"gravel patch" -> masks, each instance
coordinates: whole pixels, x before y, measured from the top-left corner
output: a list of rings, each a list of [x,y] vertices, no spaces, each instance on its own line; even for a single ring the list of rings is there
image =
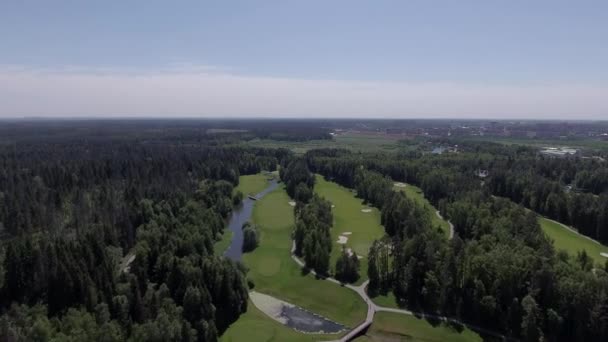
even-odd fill
[[[267,295],[253,291],[249,295],[254,305],[261,311],[280,323],[300,332],[314,334],[328,334],[339,333],[345,330],[345,326],[331,321],[321,316],[289,303]]]

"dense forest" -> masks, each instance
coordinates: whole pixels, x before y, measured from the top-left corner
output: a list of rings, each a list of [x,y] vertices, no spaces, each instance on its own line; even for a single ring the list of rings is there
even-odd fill
[[[367,255],[370,295],[393,294],[400,306],[413,310],[449,316],[525,341],[608,341],[608,264],[599,264],[583,251],[573,255],[557,250],[538,224],[538,214],[552,218],[604,243],[608,242],[608,191],[606,162],[579,156],[558,158],[542,157],[534,147],[460,141],[458,153],[433,154],[411,146],[435,144],[434,140],[404,143],[401,150],[365,152],[320,147],[299,155],[283,148],[256,148],[247,143],[257,138],[284,141],[331,139],[328,130],[310,122],[184,122],[13,122],[0,126],[0,336],[9,341],[53,340],[136,341],[214,341],[247,310],[248,286],[246,267],[215,254],[214,248],[234,207],[239,204],[243,194],[234,191],[240,176],[278,169],[288,195],[295,200],[294,252],[313,270],[322,275],[332,275],[344,282],[354,282],[360,277],[358,257],[342,251],[335,265],[330,265],[332,217],[332,204],[314,193],[315,173],[356,191],[357,196],[379,209],[386,236],[374,242]],[[454,225],[455,235],[451,240],[433,225],[423,207],[403,192],[392,189],[395,181],[418,185],[432,204]],[[249,252],[259,243],[255,225],[243,226],[247,241],[244,249]]]
[[[218,138],[214,133],[194,144],[139,140],[139,130],[133,129],[131,137],[112,139],[111,128],[100,134],[104,139],[90,139],[85,135],[71,136],[69,129],[62,140],[59,136],[49,141],[25,134],[22,143],[0,146],[0,230],[3,240],[0,252],[0,335],[11,341],[63,339],[113,341],[213,341],[247,309],[247,290],[246,271],[242,265],[214,255],[213,245],[221,234],[234,203],[239,203],[232,196],[240,174],[251,174],[274,169],[288,155],[288,151],[217,145]]]

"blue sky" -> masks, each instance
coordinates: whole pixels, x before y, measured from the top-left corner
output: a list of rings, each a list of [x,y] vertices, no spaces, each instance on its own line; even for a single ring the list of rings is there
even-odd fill
[[[59,1],[7,1],[0,2],[0,90],[0,116],[325,116],[577,118],[608,118],[608,35],[608,1],[431,1]]]

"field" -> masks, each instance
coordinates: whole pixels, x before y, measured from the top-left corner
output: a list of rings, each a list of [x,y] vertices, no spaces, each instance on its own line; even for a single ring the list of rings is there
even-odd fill
[[[380,150],[387,151],[394,151],[400,148],[397,138],[384,135],[348,132],[336,136],[331,140],[315,140],[300,142],[291,142],[255,139],[247,143],[256,147],[277,148],[281,147],[287,148],[298,154],[302,154],[312,149],[323,148],[340,148],[349,149],[355,151],[376,151]]]
[[[380,224],[380,212],[375,208],[369,208],[372,212],[365,213],[360,210],[368,207],[362,204],[362,200],[355,197],[352,191],[333,182],[326,181],[321,175],[316,176],[315,192],[331,202],[336,206],[332,210],[334,218],[334,224],[331,232],[333,244],[330,264],[332,269],[342,250],[342,245],[337,243],[339,235],[344,232],[353,232],[348,237],[348,242],[344,245],[348,248],[352,248],[354,252],[363,257],[360,261],[361,265],[360,273],[361,277],[360,282],[363,282],[367,277],[367,255],[373,240],[382,238],[384,234],[384,229]]]
[[[245,196],[251,194],[253,195],[257,194],[263,190],[268,186],[268,176],[261,173],[252,175],[239,176],[239,185],[234,190],[241,191]]]
[[[597,263],[603,265],[608,259],[600,255],[601,252],[608,253],[608,247],[590,240],[565,228],[553,221],[545,218],[539,217],[539,222],[544,232],[554,241],[554,245],[557,250],[566,250],[570,255],[575,256],[580,250],[585,250],[590,257]]]
[[[437,209],[424,197],[423,191],[419,188],[413,185],[407,184],[406,187],[393,187],[397,191],[404,191],[408,198],[412,199],[425,208],[429,216],[434,227],[439,226],[442,230],[447,238],[450,233],[450,228],[448,222],[444,220],[439,218],[436,214]]]
[[[384,312],[378,312],[375,316],[374,322],[365,335],[354,340],[358,342],[377,341],[435,341],[439,342],[448,341],[464,342],[475,341],[482,341],[481,337],[473,331],[463,327],[460,329],[455,328],[442,323],[436,326],[431,325],[428,321],[407,315]]]
[[[288,204],[290,200],[283,188],[278,188],[256,203],[252,220],[260,227],[261,239],[259,247],[254,251],[243,256],[243,261],[250,270],[249,277],[255,282],[255,291],[274,296],[285,301],[295,304],[334,321],[352,327],[364,319],[367,308],[365,303],[355,292],[324,280],[319,280],[311,275],[304,275],[298,265],[292,260],[290,251],[292,243],[291,234],[294,225],[293,208]]]

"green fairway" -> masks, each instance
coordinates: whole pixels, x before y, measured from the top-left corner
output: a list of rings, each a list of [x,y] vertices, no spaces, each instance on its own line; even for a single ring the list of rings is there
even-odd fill
[[[253,222],[258,225],[261,233],[260,245],[254,252],[243,255],[243,261],[249,269],[249,276],[254,282],[256,291],[273,296],[288,302],[293,303],[336,322],[352,327],[365,318],[367,307],[363,300],[353,291],[324,280],[318,280],[311,275],[303,275],[301,269],[291,257],[291,250],[292,242],[291,235],[294,223],[293,208],[287,203],[291,200],[281,186],[256,203],[253,214]]]
[[[262,173],[258,173],[260,174],[240,176],[239,179],[239,185],[234,189],[240,191],[246,196],[250,194],[254,196],[263,190],[268,186],[268,180],[269,176]]]
[[[230,326],[226,332],[220,338],[220,342],[238,342],[242,341],[263,342],[269,342],[273,341],[280,342],[284,341],[307,342],[317,341],[325,339],[331,339],[336,336],[328,335],[313,335],[300,333],[270,318],[265,314],[256,308],[251,301],[249,301],[248,310],[245,314],[241,315],[237,322]]]
[[[384,312],[378,312],[375,316],[373,323],[365,335],[358,338],[354,341],[362,342],[367,341],[425,341],[429,342],[434,341],[438,342],[449,341],[463,342],[476,341],[482,341],[482,338],[476,333],[464,327],[455,328],[444,323],[433,326],[428,321],[408,315]]]
[[[554,241],[554,245],[557,250],[565,250],[572,256],[576,256],[578,251],[585,250],[590,257],[597,263],[601,263],[602,267],[607,260],[608,262],[608,258],[601,256],[600,253],[608,253],[608,247],[600,244],[565,228],[559,224],[551,220],[539,216],[539,222],[544,232]]]
[[[391,290],[391,292],[389,292],[385,295],[378,295],[374,297],[371,298],[373,302],[377,305],[384,307],[395,308],[400,308],[396,301],[396,297],[394,295]]]
[[[450,232],[450,228],[448,222],[440,218],[436,214],[437,210],[424,196],[423,191],[419,188],[411,184],[407,184],[406,187],[399,187],[395,186],[394,189],[396,191],[404,191],[408,198],[412,199],[425,208],[431,220],[431,222],[435,227],[439,226],[444,233],[446,237],[449,237]]]
[[[359,255],[363,257],[360,261],[361,263],[361,278],[359,282],[363,282],[367,277],[367,256],[369,248],[374,240],[384,237],[384,229],[381,225],[380,212],[375,208],[370,208],[371,212],[362,212],[361,210],[368,207],[362,203],[362,200],[355,197],[354,193],[348,189],[333,182],[326,181],[321,175],[316,176],[315,192],[329,201],[335,206],[332,210],[334,218],[334,223],[331,232],[333,242],[330,266],[333,268],[337,259],[340,255],[343,245],[337,243],[340,234],[351,231],[352,235],[347,235],[348,241],[344,246],[351,249]]]

